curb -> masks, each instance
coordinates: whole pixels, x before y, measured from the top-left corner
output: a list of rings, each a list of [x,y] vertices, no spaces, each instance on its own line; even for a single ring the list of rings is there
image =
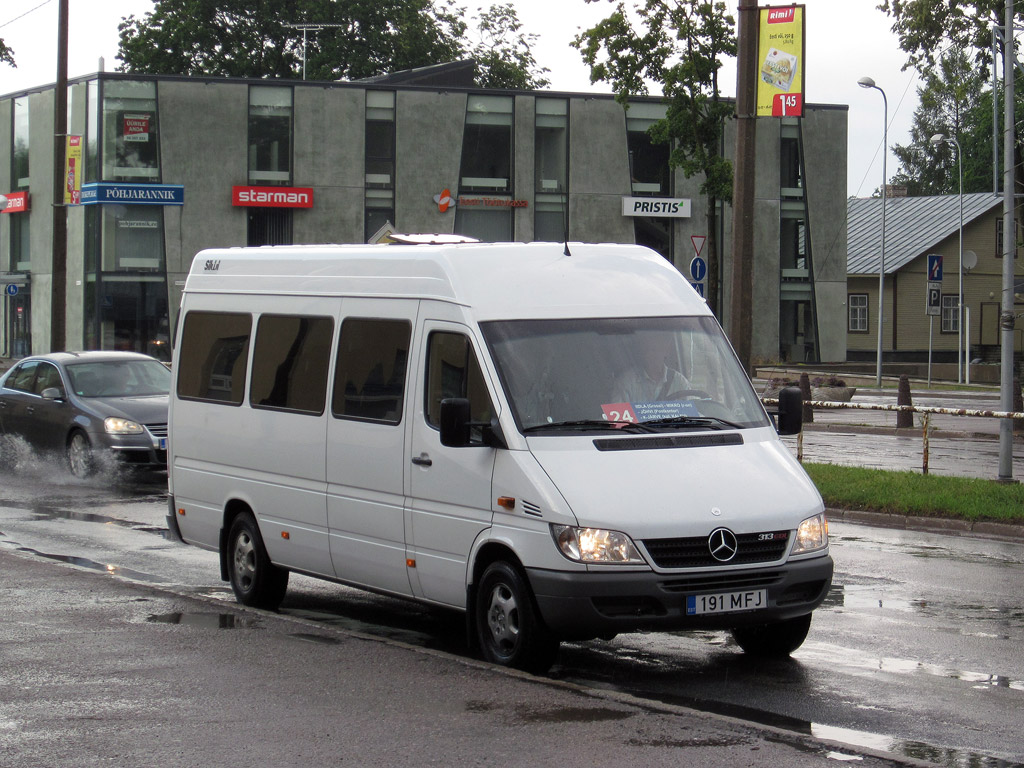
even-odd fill
[[[834,508],[826,508],[826,514],[829,520],[904,530],[922,531],[935,533],[964,534],[980,537],[1024,542],[1024,525],[986,521],[970,521],[944,518],[920,517],[860,510],[849,510]]]
[[[804,422],[803,431],[851,432],[856,433],[900,436],[919,435],[923,427],[917,426],[902,428],[883,426],[849,424],[833,422],[824,423]],[[999,440],[1001,435],[997,432],[976,432],[936,429],[930,429],[928,438],[970,439],[985,440]],[[1014,442],[1024,442],[1024,432],[1017,430],[1013,436]]]

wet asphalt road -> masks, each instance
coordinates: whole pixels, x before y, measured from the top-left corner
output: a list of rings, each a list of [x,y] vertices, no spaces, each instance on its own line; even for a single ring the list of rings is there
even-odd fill
[[[789,663],[763,666],[749,662],[724,634],[623,635],[609,642],[566,644],[548,680],[631,697],[656,707],[678,705],[807,738],[835,740],[850,754],[867,749],[901,759],[948,766],[1000,766],[1024,764],[1024,741],[1019,722],[1024,706],[1024,548],[1021,543],[834,524],[835,588],[815,617],[808,640]],[[163,478],[103,479],[90,484],[77,483],[42,465],[5,477],[0,492],[0,554],[9,571],[11,557],[29,558],[34,572],[63,574],[58,579],[77,586],[79,573],[90,577],[80,587],[88,604],[112,582],[129,596],[113,599],[112,606],[139,601],[135,611],[110,621],[127,621],[141,645],[119,656],[133,670],[161,666],[163,677],[190,676],[203,666],[177,646],[184,641],[196,653],[212,640],[229,643],[218,631],[276,622],[272,615],[239,608],[218,576],[216,555],[163,539]],[[330,637],[347,648],[354,633],[430,652],[426,662],[389,662],[389,682],[422,666],[455,665],[442,673],[478,685],[483,678],[465,645],[460,617],[306,578],[295,576],[282,611],[284,641],[296,633]],[[625,742],[645,747],[635,755],[609,751],[607,764],[625,758],[659,764],[674,748],[705,743],[706,754],[675,753],[672,764],[801,764],[795,754],[768,756],[731,732],[701,740],[724,721],[674,732],[667,722],[648,729],[647,718],[609,716],[618,746]],[[40,606],[56,607],[61,614],[76,601],[72,593],[51,600],[45,591],[5,583],[5,604],[18,606],[18,619],[0,629],[4,689],[48,693],[46,673],[20,680],[10,654],[28,652],[20,633],[47,628],[65,657],[83,642],[81,628],[62,635],[57,616]],[[318,652],[303,669],[314,692],[340,663],[366,690],[379,688],[378,667],[332,655],[329,641],[316,641]],[[550,745],[525,730],[518,747],[505,743],[499,760],[482,753],[467,754],[467,764],[544,764],[545,759],[525,759],[534,749],[556,761]],[[535,717],[498,700],[451,691],[445,696],[485,716],[489,727]],[[25,726],[8,704],[0,708],[0,746],[19,743]],[[454,709],[439,720],[428,751],[439,762]],[[232,660],[245,659],[253,632],[231,632]],[[589,714],[562,723],[581,738],[596,738]],[[58,761],[8,762],[11,752],[2,752],[0,765],[72,764]],[[514,700],[547,701],[545,691],[510,694]],[[271,673],[268,690],[291,691],[295,681],[279,681]],[[390,717],[411,704],[397,700],[381,704]],[[80,707],[89,708],[88,686],[77,693]],[[237,681],[239,698],[253,697],[253,690]],[[825,762],[829,749],[801,753]],[[746,754],[710,745],[744,744]],[[188,690],[180,690],[181,706],[191,713]],[[559,702],[553,709],[591,706]],[[231,704],[229,719],[240,716],[239,705]],[[422,681],[410,675],[407,693]],[[669,751],[645,750],[657,742]]]

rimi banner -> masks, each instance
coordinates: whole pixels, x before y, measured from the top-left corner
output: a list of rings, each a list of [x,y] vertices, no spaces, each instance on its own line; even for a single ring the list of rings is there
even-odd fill
[[[81,203],[81,195],[82,153],[81,136],[67,135],[66,140],[65,169],[65,178],[64,201],[65,205],[77,205]]]
[[[804,5],[794,5],[782,7],[760,7],[758,56],[759,70],[756,116],[802,116],[805,50]]]

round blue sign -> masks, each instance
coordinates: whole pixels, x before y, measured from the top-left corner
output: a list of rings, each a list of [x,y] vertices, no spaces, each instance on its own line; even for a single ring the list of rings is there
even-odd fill
[[[18,292],[18,286],[12,283],[8,283],[6,287],[6,294],[10,296],[15,296]]]
[[[692,259],[689,266],[690,274],[693,280],[698,281],[703,281],[706,275],[707,267],[705,260],[698,256]]]

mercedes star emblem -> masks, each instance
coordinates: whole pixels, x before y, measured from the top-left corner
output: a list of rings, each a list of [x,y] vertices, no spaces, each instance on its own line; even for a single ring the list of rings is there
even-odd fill
[[[708,540],[708,545],[710,553],[714,559],[720,562],[727,562],[733,559],[737,553],[738,543],[735,534],[727,528],[718,528],[711,533]]]

